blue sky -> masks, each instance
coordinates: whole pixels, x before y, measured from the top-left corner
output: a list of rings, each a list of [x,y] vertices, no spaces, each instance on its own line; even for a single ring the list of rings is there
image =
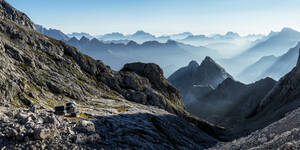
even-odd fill
[[[135,32],[137,30],[143,30],[158,35],[188,31],[198,34],[205,34],[224,33],[228,31],[233,31],[241,34],[256,33],[262,33],[266,34],[272,30],[277,31],[284,27],[290,27],[300,31],[300,0],[6,0],[13,5],[13,6],[29,15],[33,21],[46,27],[59,29],[66,33],[77,32],[87,32],[94,35],[115,32],[121,32],[127,34]]]

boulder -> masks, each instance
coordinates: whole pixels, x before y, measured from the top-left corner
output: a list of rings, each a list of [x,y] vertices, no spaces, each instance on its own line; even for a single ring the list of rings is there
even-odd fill
[[[83,121],[79,121],[76,125],[76,129],[78,132],[87,133],[91,132],[95,132],[95,128],[94,123],[90,121],[82,120]]]

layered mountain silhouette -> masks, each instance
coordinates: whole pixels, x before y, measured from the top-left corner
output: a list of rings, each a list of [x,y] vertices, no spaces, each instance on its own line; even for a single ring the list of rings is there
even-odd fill
[[[290,49],[284,54],[280,56],[277,57],[273,56],[269,56],[263,57],[257,62],[251,65],[238,75],[237,78],[245,82],[253,82],[260,79],[267,77],[270,77],[275,79],[278,80],[291,70],[296,65],[299,53],[298,52],[298,51],[300,47],[300,43],[299,42],[296,46]]]
[[[251,83],[256,81],[259,80],[260,76],[265,72],[266,68],[268,68],[272,66],[277,60],[277,57],[273,55],[269,55],[271,56],[265,56],[263,57],[253,64],[245,68],[242,72],[238,74],[236,78],[241,81],[247,83]]]
[[[74,32],[70,34],[68,34],[66,35],[70,38],[76,37],[74,38],[81,39],[83,37],[89,38],[90,39],[95,38],[93,36],[88,33],[82,32],[78,33],[80,32]]]
[[[238,73],[242,72],[245,67],[250,65],[258,61],[261,57],[266,56],[274,55],[275,57],[280,56],[287,52],[289,48],[295,47],[300,39],[300,32],[297,31],[290,28],[284,28],[279,32],[271,32],[268,36],[263,39],[258,40],[254,42],[254,45],[240,54],[232,58],[223,60],[221,63],[225,68],[228,68],[228,71],[232,73],[235,77]]]
[[[290,48],[296,45],[299,40],[300,42],[300,32],[297,31],[290,28],[283,28],[280,32],[272,33],[269,34],[265,41],[261,42],[258,43],[249,49],[245,52],[238,56],[236,57],[243,57],[241,58],[248,57],[249,57],[254,60],[257,59],[262,56],[271,55],[281,55],[285,53],[286,51],[286,49]]]
[[[188,104],[196,100],[197,95],[202,95],[206,93],[206,91],[211,91],[209,90],[215,88],[223,81],[228,78],[232,78],[233,77],[229,74],[211,58],[209,57],[205,57],[205,58],[200,65],[195,61],[191,61],[188,66],[181,68],[172,74],[168,79],[180,92],[183,97],[185,105],[186,104]],[[200,92],[197,91],[202,91]]]
[[[275,79],[279,79],[289,72],[289,71],[293,69],[293,67],[297,64],[297,60],[299,55],[298,49],[299,51],[300,45],[300,41],[296,46],[296,47],[289,49],[288,52],[278,57],[276,61],[269,67],[260,75],[260,78],[264,77],[269,76]]]
[[[161,43],[156,41],[149,41],[139,44],[137,42],[131,41],[126,44],[121,43],[117,44],[113,43],[106,43],[94,38],[95,39],[90,40],[84,37],[79,40],[75,38],[70,39],[67,43],[74,46],[86,54],[96,59],[101,59],[115,70],[119,70],[125,63],[132,62],[140,61],[145,62],[153,62],[158,64],[164,69],[165,76],[169,76],[173,72],[189,60],[197,58],[204,58],[207,54],[215,57],[219,57],[219,54],[214,50],[203,47],[198,47],[187,45],[182,44],[175,41],[169,40],[165,43]]]

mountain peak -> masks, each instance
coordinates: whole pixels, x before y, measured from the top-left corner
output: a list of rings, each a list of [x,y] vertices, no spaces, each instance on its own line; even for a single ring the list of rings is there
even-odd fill
[[[239,37],[241,36],[237,33],[233,32],[229,31],[231,32],[227,32],[225,35],[225,36],[232,37]]]
[[[138,46],[138,42],[137,44],[136,42],[131,40],[131,42],[130,40],[127,44],[127,46]]]
[[[199,67],[199,63],[198,65],[197,61],[193,60],[188,64],[189,69],[190,68],[195,68]]]
[[[297,32],[297,31],[293,29],[288,27],[284,27],[281,31],[282,32]]]
[[[206,56],[204,60],[203,60],[201,64],[216,64],[215,61],[211,58],[212,57]]]
[[[85,42],[90,41],[86,36],[82,36],[82,39],[81,37],[80,42]]]
[[[167,40],[166,44],[171,45],[177,45],[177,42],[173,40],[169,40],[171,39]]]
[[[149,33],[143,31],[143,30],[139,30],[135,32],[134,35],[149,35]]]

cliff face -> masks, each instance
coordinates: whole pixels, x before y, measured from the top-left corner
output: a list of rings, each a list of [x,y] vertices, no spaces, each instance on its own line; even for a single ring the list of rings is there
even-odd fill
[[[76,48],[41,34],[34,29],[34,25],[26,15],[16,10],[4,1],[0,1],[2,16],[0,21],[0,106],[1,111],[0,116],[1,128],[0,147],[12,148],[17,147],[21,149],[29,148],[46,149],[66,149],[70,147],[74,149],[87,148],[101,148],[124,149],[129,148],[144,149],[169,149],[180,147],[190,149],[201,149],[215,143],[221,129],[186,112],[181,98],[178,92],[163,76],[162,70],[155,64],[134,63],[125,65],[120,72],[111,70],[110,67],[79,52]],[[61,105],[71,101],[77,102],[80,116],[73,118],[54,116],[52,112],[54,106]],[[49,142],[51,147],[44,145]]]

